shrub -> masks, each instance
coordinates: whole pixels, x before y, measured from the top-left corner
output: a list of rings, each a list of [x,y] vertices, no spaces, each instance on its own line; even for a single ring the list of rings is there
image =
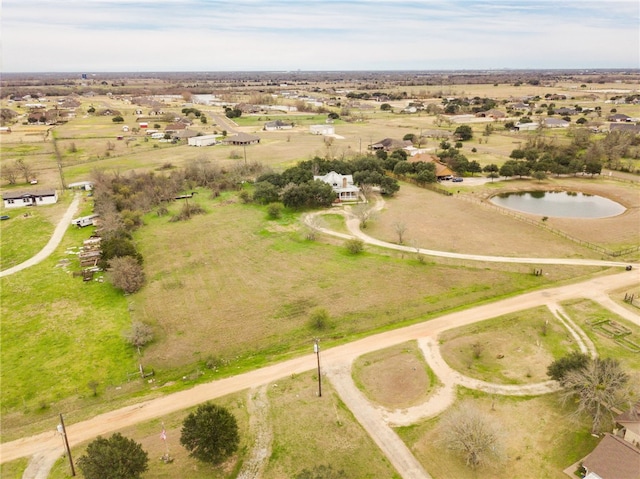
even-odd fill
[[[362,240],[355,238],[351,239],[350,239],[345,242],[345,246],[347,250],[350,254],[355,255],[361,253],[364,249],[364,244]]]
[[[270,203],[267,207],[267,212],[270,219],[277,219],[281,217],[283,209],[283,205],[280,203]]]
[[[309,324],[312,329],[320,331],[326,329],[330,326],[330,316],[327,310],[323,308],[315,308],[311,313],[309,320]]]

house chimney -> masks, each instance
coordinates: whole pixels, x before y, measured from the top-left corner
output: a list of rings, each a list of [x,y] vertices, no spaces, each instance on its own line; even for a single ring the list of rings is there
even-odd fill
[[[344,176],[342,180],[343,186],[342,184],[343,188],[345,188],[347,187],[347,178],[345,177]]]

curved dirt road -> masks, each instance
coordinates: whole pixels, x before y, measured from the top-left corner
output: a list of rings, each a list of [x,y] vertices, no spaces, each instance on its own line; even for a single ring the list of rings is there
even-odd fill
[[[63,239],[64,235],[72,220],[78,208],[80,201],[80,197],[76,195],[65,213],[57,225],[52,236],[46,245],[35,255],[22,263],[2,271],[0,271],[0,277],[7,276],[23,270],[39,263],[45,259],[53,253]]]

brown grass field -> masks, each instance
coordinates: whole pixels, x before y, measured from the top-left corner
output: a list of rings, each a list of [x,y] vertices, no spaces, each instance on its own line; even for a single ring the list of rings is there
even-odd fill
[[[454,260],[437,260],[421,263],[412,255],[381,252],[354,257],[348,255],[344,249],[320,242],[310,242],[302,238],[302,231],[296,223],[276,224],[267,220],[261,209],[240,204],[233,195],[212,202],[199,194],[196,201],[201,202],[209,212],[186,223],[167,223],[166,217],[147,216],[147,225],[135,235],[145,260],[148,281],[146,287],[130,299],[133,319],[151,323],[158,334],[157,341],[145,350],[145,360],[156,367],[167,368],[206,359],[209,354],[230,360],[239,355],[250,358],[257,350],[267,355],[298,349],[318,332],[324,338],[338,340],[345,336],[415,320],[427,314],[558,280],[573,278],[586,272],[582,267],[551,267],[543,279],[532,276],[527,265],[493,265],[475,264],[464,267]],[[317,307],[326,308],[332,318],[332,328],[319,332],[310,329],[307,324],[311,310]],[[525,243],[527,236],[524,231],[517,241]]]
[[[420,350],[415,342],[411,342],[362,356],[354,361],[352,373],[355,382],[371,401],[390,409],[406,408],[422,403],[437,384],[433,384],[435,379],[424,359]]]
[[[396,224],[403,223],[407,226],[403,240],[405,244],[440,250],[480,254],[512,256],[598,258],[600,254],[569,240],[560,238],[545,229],[521,221],[510,215],[500,214],[496,208],[486,205],[487,198],[502,191],[529,191],[539,189],[561,189],[598,194],[616,200],[628,208],[622,215],[610,218],[582,220],[550,217],[547,221],[550,226],[575,238],[614,250],[625,247],[637,246],[640,238],[638,226],[640,222],[640,190],[636,185],[616,181],[580,179],[549,179],[542,184],[518,180],[490,183],[476,187],[450,187],[459,192],[450,197],[404,183],[398,194],[387,203],[383,213],[367,226],[367,233],[389,242],[398,242]],[[539,216],[521,214],[539,221]],[[471,197],[472,203],[456,196]]]

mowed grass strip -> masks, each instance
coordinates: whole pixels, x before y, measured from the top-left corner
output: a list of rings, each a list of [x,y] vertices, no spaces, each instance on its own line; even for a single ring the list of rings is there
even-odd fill
[[[434,478],[452,478],[469,479],[481,477],[489,477],[497,479],[530,479],[534,470],[535,476],[553,479],[561,479],[565,477],[563,470],[593,450],[599,439],[590,436],[590,424],[588,419],[575,420],[570,417],[571,407],[563,408],[557,394],[546,395],[533,398],[523,398],[489,395],[460,388],[459,393],[460,400],[471,400],[483,412],[486,419],[500,425],[500,439],[505,445],[507,458],[505,464],[491,464],[474,470],[465,465],[464,460],[447,448],[438,429],[439,417],[424,421],[412,426],[398,428],[397,432],[417,458]]]
[[[548,380],[546,369],[549,364],[577,348],[569,332],[553,315],[546,307],[539,307],[499,317],[444,332],[439,337],[441,354],[449,365],[463,374],[486,381],[504,384],[516,384],[533,383]]]
[[[437,383],[437,379],[425,361],[421,351],[415,341],[414,341],[364,355],[354,361],[352,372],[355,383],[370,400],[390,409],[407,408],[424,402]]]

